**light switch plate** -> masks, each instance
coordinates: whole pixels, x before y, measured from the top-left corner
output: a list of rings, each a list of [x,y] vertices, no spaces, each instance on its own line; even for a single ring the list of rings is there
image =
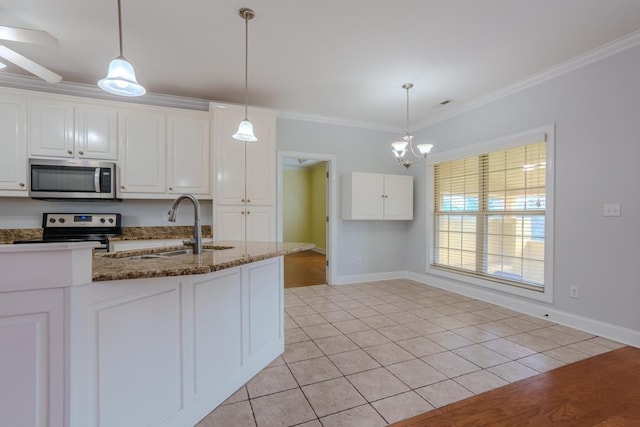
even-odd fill
[[[605,217],[617,217],[621,216],[621,208],[620,203],[607,203],[609,204],[604,204],[604,211],[603,213]]]

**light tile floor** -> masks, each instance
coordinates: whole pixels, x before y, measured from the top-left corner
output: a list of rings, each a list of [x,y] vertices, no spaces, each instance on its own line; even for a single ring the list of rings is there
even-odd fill
[[[552,369],[621,347],[619,343],[497,306],[407,280],[391,280],[377,282],[337,286],[320,285],[285,289],[285,352],[197,425],[200,427],[273,427],[277,426],[368,427],[383,426]]]

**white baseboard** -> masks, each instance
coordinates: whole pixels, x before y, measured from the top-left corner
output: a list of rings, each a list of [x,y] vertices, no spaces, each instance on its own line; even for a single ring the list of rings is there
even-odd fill
[[[548,320],[566,326],[632,346],[640,348],[640,331],[635,330],[577,315],[532,302],[524,301],[506,294],[499,294],[459,283],[445,278],[406,271],[404,274],[404,278],[467,296],[526,314]]]
[[[407,278],[407,272],[403,271],[397,271],[395,272],[373,273],[367,274],[363,274],[340,276],[337,277],[333,284],[337,285],[341,285],[375,281],[389,280],[396,279]]]

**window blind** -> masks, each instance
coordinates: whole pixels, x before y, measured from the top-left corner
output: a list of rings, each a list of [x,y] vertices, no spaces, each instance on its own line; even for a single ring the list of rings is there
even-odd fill
[[[544,290],[544,265],[546,186],[546,137],[543,133],[516,147],[435,164],[433,169],[434,201],[434,230],[432,266],[487,279],[538,290]]]

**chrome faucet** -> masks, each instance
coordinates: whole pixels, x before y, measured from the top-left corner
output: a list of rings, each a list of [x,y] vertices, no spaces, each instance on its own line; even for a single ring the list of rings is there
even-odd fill
[[[168,213],[168,220],[175,223],[178,207],[182,200],[187,199],[191,201],[194,206],[194,216],[193,235],[193,239],[184,241],[185,244],[193,244],[193,254],[202,254],[202,234],[200,220],[200,205],[196,197],[191,194],[184,194],[177,197],[173,203]]]

